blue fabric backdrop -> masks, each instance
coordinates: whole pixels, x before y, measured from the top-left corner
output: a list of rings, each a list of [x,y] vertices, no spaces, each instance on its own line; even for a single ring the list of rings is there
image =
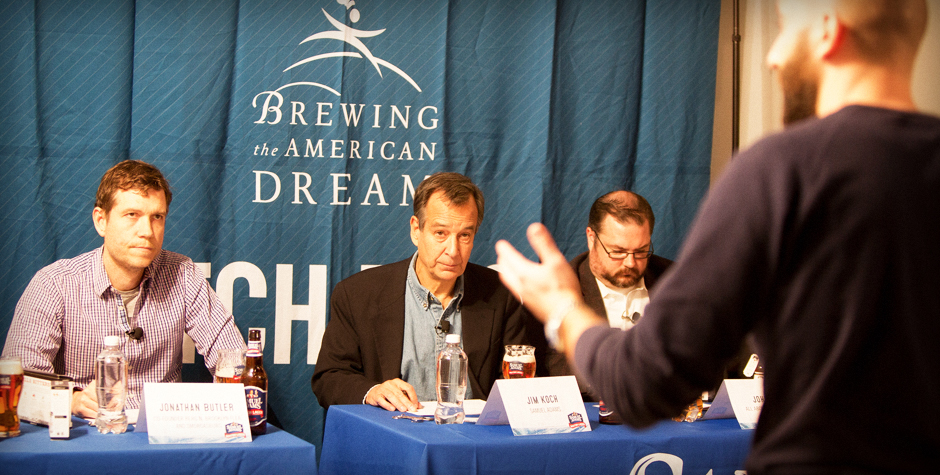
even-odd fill
[[[486,194],[486,214],[471,260],[486,265],[495,263],[494,241],[504,237],[527,250],[523,230],[532,221],[546,222],[569,258],[584,250],[587,208],[598,195],[615,188],[630,188],[648,197],[658,218],[653,242],[659,255],[674,256],[709,180],[719,0],[624,1],[620,0],[207,0],[201,1],[41,0],[0,3],[0,330],[6,334],[16,302],[32,275],[41,267],[101,245],[90,220],[98,179],[109,166],[128,157],[152,162],[163,170],[175,192],[164,246],[203,263],[210,282],[232,310],[244,334],[250,326],[265,329],[265,361],[271,380],[270,401],[285,429],[319,445],[324,415],[309,387],[333,285],[366,265],[389,263],[409,256],[415,249],[406,235],[413,189],[425,175],[444,170],[469,174]],[[207,377],[198,355],[183,373],[192,380]]]

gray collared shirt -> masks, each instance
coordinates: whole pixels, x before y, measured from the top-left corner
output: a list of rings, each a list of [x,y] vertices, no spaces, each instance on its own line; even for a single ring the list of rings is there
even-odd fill
[[[406,284],[404,333],[401,368],[402,379],[415,387],[419,401],[436,401],[435,379],[436,375],[436,358],[445,345],[445,333],[440,328],[442,318],[450,323],[449,333],[462,334],[460,305],[464,292],[464,276],[460,276],[455,283],[454,296],[445,309],[437,298],[419,282],[415,269],[417,251],[410,262]],[[471,398],[471,391],[468,384],[466,398]]]

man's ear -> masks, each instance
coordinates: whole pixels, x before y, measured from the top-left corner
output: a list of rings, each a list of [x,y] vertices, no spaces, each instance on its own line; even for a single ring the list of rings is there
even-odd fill
[[[96,230],[100,236],[105,237],[105,230],[107,222],[107,214],[101,207],[96,207],[93,211],[93,222]]]
[[[844,43],[847,31],[845,26],[833,11],[824,15],[819,25],[815,45],[815,55],[821,59],[831,59],[833,55],[840,51]]]
[[[590,226],[588,226],[585,230],[587,243],[588,245],[589,250],[593,250],[594,242],[594,233]]]
[[[418,244],[418,239],[420,227],[418,217],[413,215],[410,219],[410,226],[411,230],[410,234],[412,242],[416,247]]]

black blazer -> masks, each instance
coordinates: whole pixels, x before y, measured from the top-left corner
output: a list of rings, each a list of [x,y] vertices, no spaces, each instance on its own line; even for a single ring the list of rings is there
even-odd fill
[[[584,252],[571,260],[570,264],[576,271],[580,282],[581,290],[586,304],[601,316],[606,318],[607,313],[596,280],[589,267],[588,252]],[[654,294],[654,289],[657,282],[666,271],[673,261],[654,254],[649,259],[644,277],[644,282],[651,298]]]
[[[606,320],[606,311],[597,282],[589,266],[588,253],[586,252],[577,256],[568,263],[576,270],[580,283],[581,291],[586,305],[593,309],[598,315]],[[656,255],[650,257],[644,277],[644,282],[652,299],[654,293],[654,287],[673,261]],[[564,355],[552,350],[545,357],[549,367],[549,371],[552,376],[575,374]],[[595,401],[599,400],[598,396],[593,392],[591,388],[580,376],[576,374],[577,379],[584,401]]]
[[[360,404],[368,390],[375,385],[401,376],[402,347],[404,338],[405,293],[409,259],[366,270],[355,274],[337,284],[331,295],[330,320],[325,330],[311,385],[320,405],[325,408],[334,404]],[[500,373],[505,344],[527,343],[525,312],[500,281],[497,272],[469,262],[464,274],[464,294],[460,306],[462,325],[462,342],[469,361],[468,378],[474,397],[485,399]]]

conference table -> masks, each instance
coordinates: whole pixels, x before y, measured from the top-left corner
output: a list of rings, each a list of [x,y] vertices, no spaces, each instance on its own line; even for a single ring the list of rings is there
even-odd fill
[[[599,424],[596,404],[587,403],[586,407],[592,429],[588,432],[542,435],[514,436],[509,425],[486,426],[470,423],[447,425],[393,418],[397,413],[366,405],[349,405],[331,406],[327,414],[319,470],[320,475],[347,474],[476,474],[490,473],[521,474],[663,474],[732,475],[742,470],[750,445],[753,431],[741,429],[735,419],[700,420],[693,423],[666,421],[640,431],[623,426]]]
[[[21,436],[13,438],[0,438],[0,473],[73,475],[78,474],[113,474],[117,475],[140,474],[201,474],[308,474],[317,475],[315,446],[269,424],[266,434],[256,437],[252,442],[209,444],[149,444],[146,433],[127,432],[123,434],[101,434],[84,420],[72,417],[73,425],[68,440],[50,440],[48,428],[21,422]]]

